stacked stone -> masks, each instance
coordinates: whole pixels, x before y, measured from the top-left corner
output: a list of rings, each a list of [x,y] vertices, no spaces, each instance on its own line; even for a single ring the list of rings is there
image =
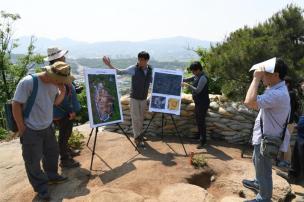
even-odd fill
[[[247,143],[250,138],[254,121],[257,115],[257,112],[248,109],[242,104],[238,102],[232,102],[222,95],[210,95],[211,102],[206,119],[207,129],[207,134],[208,138],[225,140],[230,143],[241,144]],[[179,132],[182,136],[193,136],[198,132],[195,120],[194,111],[195,105],[190,94],[183,94],[182,97],[181,111],[180,116],[173,116]],[[120,124],[125,131],[129,134],[132,134],[132,128],[130,110],[130,98],[126,96],[121,97],[122,111],[123,109],[124,122]],[[161,134],[162,124],[162,113],[157,113],[148,129],[146,134],[149,135],[156,136]],[[163,129],[165,135],[172,134],[176,134],[175,129],[170,116],[165,113],[164,120],[164,125]],[[153,115],[153,113],[147,111],[145,115],[144,128],[146,128]],[[121,132],[116,125],[113,125],[105,127],[106,130],[114,132]],[[148,101],[147,103],[147,110],[148,108]]]

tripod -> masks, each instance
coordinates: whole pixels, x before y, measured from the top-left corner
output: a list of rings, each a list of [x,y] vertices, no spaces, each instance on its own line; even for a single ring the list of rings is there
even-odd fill
[[[172,121],[175,128],[176,134],[178,135],[180,142],[181,143],[186,156],[188,155],[184,146],[184,144],[181,136],[179,132],[178,131],[174,118],[172,114],[167,114],[170,115]],[[164,125],[164,121],[165,113],[162,113],[162,121],[161,134],[161,138],[163,142],[164,133],[163,131]],[[150,120],[146,128],[143,133],[144,134],[146,133],[151,123],[156,115],[156,112],[154,112],[151,119]]]
[[[90,171],[92,171],[93,162],[94,158],[94,154],[95,155],[104,163],[110,168],[111,168],[98,154],[97,155],[95,151],[96,145],[97,136],[99,128],[100,127],[96,127],[95,130],[95,135],[94,140],[93,149],[92,149],[88,146],[92,135],[94,130],[94,128],[93,127],[90,133],[89,138],[86,144],[86,145],[88,148],[92,153],[90,167]],[[137,151],[139,154],[140,152],[136,145],[132,142],[130,138],[123,129],[120,125],[119,123],[115,124],[117,125],[126,137],[128,140]]]

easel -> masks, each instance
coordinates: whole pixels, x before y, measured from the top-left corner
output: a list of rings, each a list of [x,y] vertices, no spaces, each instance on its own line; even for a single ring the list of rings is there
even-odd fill
[[[189,156],[188,155],[184,146],[184,145],[181,135],[180,137],[180,133],[178,132],[176,124],[174,118],[172,114],[166,114],[170,116],[175,128],[176,134],[178,135],[180,142],[181,143],[185,153],[185,156]],[[164,125],[164,121],[165,113],[161,113],[162,115],[162,121],[161,134],[161,138],[163,142],[164,133],[163,131]],[[151,123],[156,115],[156,112],[154,112],[151,119],[150,120],[146,128],[143,133],[143,135],[146,133]]]
[[[88,148],[92,153],[90,167],[90,171],[92,171],[93,162],[94,158],[94,154],[95,155],[104,163],[110,168],[111,168],[98,154],[97,155],[95,151],[96,145],[97,136],[99,128],[100,127],[96,127],[95,130],[95,135],[94,140],[93,149],[92,149],[88,146],[92,135],[94,130],[94,129],[93,127],[90,133],[89,138],[86,145]],[[120,128],[120,131],[121,129],[123,133],[133,146],[138,152],[139,153],[140,153],[139,149],[137,147],[131,140],[129,136],[128,136],[120,125],[119,123],[115,124]]]

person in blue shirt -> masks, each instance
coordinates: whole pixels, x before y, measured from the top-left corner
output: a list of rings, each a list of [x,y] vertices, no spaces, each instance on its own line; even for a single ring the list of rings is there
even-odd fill
[[[66,94],[63,101],[60,105],[54,107],[53,111],[54,123],[58,126],[59,130],[59,135],[58,140],[60,152],[60,159],[61,161],[60,166],[65,168],[69,168],[76,167],[80,166],[79,162],[73,159],[68,145],[68,141],[72,133],[73,129],[73,122],[76,116],[76,113],[80,111],[80,105],[77,99],[76,92],[75,88],[73,84],[66,84]]]

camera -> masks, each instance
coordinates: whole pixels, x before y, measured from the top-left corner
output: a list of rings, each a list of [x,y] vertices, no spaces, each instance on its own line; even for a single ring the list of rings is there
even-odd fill
[[[72,82],[72,84],[73,84],[75,88],[76,94],[80,94],[82,92],[83,88],[83,86],[82,86],[78,83]]]

